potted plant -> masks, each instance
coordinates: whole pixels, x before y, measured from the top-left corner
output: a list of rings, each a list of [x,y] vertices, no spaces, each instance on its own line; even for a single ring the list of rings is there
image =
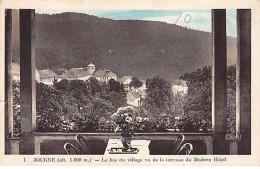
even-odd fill
[[[122,139],[121,140],[125,150],[129,149],[130,148],[130,144],[133,136],[134,128],[134,119],[133,121],[134,108],[130,106],[126,106],[128,107],[124,107],[118,108],[117,112],[112,114],[111,118],[114,120],[117,125],[115,132],[121,132]],[[140,121],[140,118],[138,118],[138,121]]]

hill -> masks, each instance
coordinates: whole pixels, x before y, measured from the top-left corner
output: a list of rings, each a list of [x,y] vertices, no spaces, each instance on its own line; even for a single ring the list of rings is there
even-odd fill
[[[176,25],[152,21],[126,20],[117,21],[85,14],[73,13],[53,14],[55,15],[40,14],[36,14],[36,66],[38,69],[55,68],[63,68],[82,67],[88,65],[91,61],[95,64],[97,69],[110,69],[118,75],[130,75],[145,79],[159,75],[170,81],[172,81],[184,73],[193,71],[201,67],[212,63],[211,46],[211,33],[187,29]],[[228,37],[228,63],[232,64],[236,55],[236,39]]]

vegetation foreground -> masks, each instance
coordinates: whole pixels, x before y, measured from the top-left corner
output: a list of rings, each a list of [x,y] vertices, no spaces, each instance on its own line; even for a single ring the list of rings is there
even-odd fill
[[[69,81],[63,80],[55,84],[51,87],[42,83],[36,83],[36,90],[37,131],[42,132],[113,132],[116,126],[115,122],[111,119],[111,115],[116,112],[118,108],[127,106],[126,93],[122,84],[112,79],[107,84],[98,82],[94,77],[86,81],[76,80]],[[178,128],[178,131],[186,131],[191,132],[202,131],[206,131],[210,130],[211,122],[211,66],[207,66],[194,72],[184,74],[179,79],[186,81],[188,86],[188,94],[179,93],[175,94],[172,93],[170,82],[158,76],[146,80],[146,97],[141,100],[142,104],[137,107],[133,107],[132,117],[139,120],[134,123],[134,132],[159,132],[167,131],[166,129]],[[234,134],[235,130],[235,66],[233,65],[228,67],[227,76],[228,82],[227,87],[228,99],[227,106],[228,104],[227,129],[229,134]],[[14,127],[14,136],[21,136],[20,122],[21,120],[20,103],[20,83],[14,80],[13,87]]]

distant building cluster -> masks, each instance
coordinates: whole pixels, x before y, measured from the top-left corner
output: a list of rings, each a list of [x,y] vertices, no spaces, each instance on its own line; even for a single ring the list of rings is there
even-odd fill
[[[111,71],[109,70],[102,69],[98,70],[95,69],[95,65],[92,63],[85,67],[80,68],[64,69],[50,69],[40,70],[36,71],[36,80],[39,82],[41,82],[47,85],[53,85],[54,81],[58,82],[62,80],[62,79],[73,80],[83,80],[83,81],[87,80],[91,77],[95,77],[98,81],[108,83],[109,80],[112,79],[116,80],[117,79],[117,75]]]
[[[142,86],[137,88],[134,87],[130,85],[130,84],[132,80],[133,76],[125,76],[118,78],[116,74],[109,70],[104,69],[96,70],[95,65],[92,63],[87,66],[87,67],[67,69],[56,68],[56,69],[35,70],[36,76],[35,76],[37,81],[43,83],[47,85],[52,85],[56,82],[58,82],[64,79],[71,80],[81,80],[85,81],[92,77],[96,78],[99,82],[108,83],[109,79],[113,79],[123,84],[124,88],[124,89],[127,93],[127,102],[129,105],[136,106],[140,106],[142,103],[142,98],[143,100],[146,96],[146,85],[145,81],[141,80],[142,84]],[[183,94],[181,95],[187,94],[188,90],[188,88],[186,82],[182,80],[178,80],[173,86],[172,84],[172,90],[173,94]],[[13,80],[18,81],[20,81],[20,67],[17,63],[13,63],[12,66],[12,74]]]

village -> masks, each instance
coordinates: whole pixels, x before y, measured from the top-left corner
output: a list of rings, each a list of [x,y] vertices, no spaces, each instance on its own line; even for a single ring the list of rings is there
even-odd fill
[[[40,83],[44,83],[46,85],[52,86],[56,83],[64,79],[71,80],[79,80],[86,81],[93,77],[101,83],[108,83],[111,78],[123,84],[125,92],[127,93],[127,104],[133,106],[137,106],[135,107],[142,105],[141,100],[145,98],[146,94],[146,84],[145,80],[139,79],[143,84],[138,87],[134,87],[130,85],[131,81],[134,76],[127,75],[125,76],[119,77],[114,73],[110,70],[102,69],[96,70],[96,67],[92,62],[85,67],[73,68],[69,69],[59,68],[39,70],[35,70],[36,81]],[[177,80],[172,86],[172,91],[174,95],[178,93],[183,95],[187,94],[188,90],[187,83],[183,80]],[[12,68],[13,66],[13,79],[19,82],[20,78],[20,67],[17,63],[13,63]]]

